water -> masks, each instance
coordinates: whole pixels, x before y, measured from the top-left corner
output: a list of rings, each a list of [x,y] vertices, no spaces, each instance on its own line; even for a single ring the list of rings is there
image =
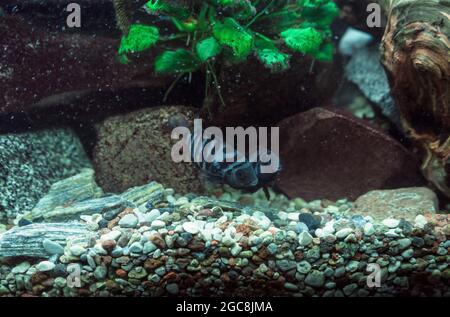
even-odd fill
[[[122,2],[80,0],[68,8],[69,1],[3,1],[0,10],[0,297],[33,295],[45,297],[92,296],[337,296],[449,296],[449,226],[446,172],[445,114],[437,118],[425,108],[411,122],[399,96],[390,92],[398,73],[387,74],[378,56],[385,25],[371,29],[364,25],[366,12],[349,1],[326,2],[320,7],[312,1],[244,1],[222,6],[216,1],[180,1]],[[439,147],[427,159],[421,152],[424,134]],[[400,118],[405,118],[417,135],[405,133]],[[342,15],[341,7],[355,10]],[[348,28],[359,27],[363,34]]]

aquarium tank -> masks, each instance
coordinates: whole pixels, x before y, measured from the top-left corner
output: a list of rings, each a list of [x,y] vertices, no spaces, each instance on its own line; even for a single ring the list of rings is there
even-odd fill
[[[214,311],[274,311],[277,298],[294,298],[299,306],[304,297],[450,297],[450,0],[158,0],[4,0],[0,2],[0,300],[9,297],[165,297],[174,301],[173,311],[206,313]],[[195,304],[189,298],[224,298],[221,305]]]

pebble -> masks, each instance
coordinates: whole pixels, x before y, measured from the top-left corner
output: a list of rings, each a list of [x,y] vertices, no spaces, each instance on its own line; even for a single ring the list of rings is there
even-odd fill
[[[169,294],[173,295],[177,295],[179,292],[179,288],[178,284],[174,283],[170,283],[166,285],[166,289]]]
[[[47,261],[42,261],[36,265],[36,269],[41,272],[45,272],[53,270],[55,268],[55,264],[53,262]]]
[[[31,266],[29,262],[23,262],[13,268],[11,272],[14,274],[21,274],[26,273]]]
[[[325,277],[323,273],[323,272],[317,270],[313,270],[306,276],[305,280],[305,284],[310,285],[308,286],[316,287],[318,288],[323,286],[325,282]]]
[[[198,225],[196,223],[192,222],[184,222],[182,226],[184,231],[189,232],[187,233],[193,234],[193,235],[198,233],[199,231]]]
[[[302,274],[306,274],[310,272],[312,267],[310,263],[306,261],[302,261],[302,262],[297,263],[297,271]]]
[[[156,245],[151,242],[152,241],[148,241],[144,243],[142,251],[144,254],[148,254],[156,250],[157,249]]]
[[[129,249],[131,253],[141,253],[143,251],[143,247],[141,243],[139,242],[136,242],[132,243],[132,244]]]
[[[93,273],[95,278],[98,280],[102,280],[106,277],[107,273],[107,268],[104,266],[97,266]]]
[[[152,220],[151,227],[154,229],[158,229],[165,228],[166,224],[164,221],[160,220],[154,220],[153,222]]]
[[[60,244],[49,239],[44,239],[42,243],[44,248],[48,253],[53,255],[56,254],[64,254],[64,249]]]
[[[370,236],[374,234],[375,232],[375,228],[373,224],[369,222],[365,224],[363,228],[364,233],[366,236]]]
[[[426,218],[422,215],[418,215],[417,217],[416,215],[415,222],[415,226],[421,229],[423,229],[428,222]]]
[[[400,223],[400,221],[396,219],[390,218],[386,219],[385,218],[382,222],[382,224],[391,229],[394,229],[398,227]]]
[[[304,231],[299,234],[299,238],[298,241],[301,246],[307,246],[311,244],[313,240],[313,238],[309,233],[309,232]]]
[[[336,232],[336,236],[338,239],[342,239],[346,238],[349,234],[353,232],[353,229],[349,228],[344,228]]]
[[[121,235],[122,234],[121,232],[117,230],[114,230],[106,234],[102,235],[100,239],[103,241],[111,240],[113,241],[117,241]]]
[[[267,247],[267,252],[268,250],[269,254],[274,255],[278,252],[278,246],[274,243],[270,243]]]
[[[308,228],[310,230],[315,230],[319,228],[320,226],[320,222],[319,218],[309,213],[300,213],[298,217],[299,222],[301,222],[305,224]]]
[[[120,219],[119,223],[118,223],[120,227],[125,228],[134,228],[137,226],[138,222],[138,218],[133,214],[126,214],[125,216]]]
[[[71,254],[78,257],[85,253],[86,251],[86,250],[83,246],[79,245],[74,245],[70,247],[69,250]]]

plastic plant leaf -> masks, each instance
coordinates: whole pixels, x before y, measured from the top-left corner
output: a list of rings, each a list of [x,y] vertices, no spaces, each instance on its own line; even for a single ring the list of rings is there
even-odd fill
[[[188,9],[178,4],[174,4],[173,5],[174,1],[160,0],[149,0],[144,6],[145,11],[152,15],[165,15],[182,20],[188,19],[190,17],[190,13]]]
[[[288,47],[295,51],[300,52],[306,54],[313,54],[317,52],[320,48],[323,41],[321,33],[317,30],[311,27],[306,28],[294,28],[288,29],[284,31],[280,34],[283,39]]]
[[[290,55],[283,53],[277,49],[266,48],[261,50],[257,49],[256,52],[258,59],[268,68],[274,73],[283,71],[289,69],[289,61]]]
[[[133,24],[130,28],[130,30],[128,34],[122,37],[121,43],[119,49],[119,55],[122,56],[128,53],[134,53],[143,51],[149,48],[155,44],[159,39],[159,31],[156,27],[138,24]]]
[[[302,17],[308,21],[312,22],[319,26],[329,26],[339,14],[339,10],[337,5],[331,0],[298,0],[298,4],[302,7]]]
[[[199,59],[191,52],[184,49],[180,49],[173,51],[166,51],[161,54],[156,58],[155,63],[155,69],[156,73],[163,74],[176,74],[187,73],[195,71],[199,68],[201,64]]]
[[[333,61],[334,53],[334,45],[331,43],[325,43],[320,49],[317,53],[313,54],[314,58],[318,60],[318,61],[327,62],[331,62]]]
[[[235,20],[232,18],[225,18],[223,23],[219,22],[214,23],[213,28],[213,34],[217,41],[222,45],[230,47],[233,53],[235,59],[242,59],[249,55],[253,48],[253,36]]]
[[[221,50],[222,49],[220,45],[214,37],[209,37],[199,42],[196,47],[196,52],[200,60],[203,62],[220,54]]]

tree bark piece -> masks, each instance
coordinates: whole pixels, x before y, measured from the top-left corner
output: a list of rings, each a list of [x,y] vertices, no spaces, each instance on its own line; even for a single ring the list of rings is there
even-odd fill
[[[402,123],[406,133],[421,150],[424,158],[422,168],[425,177],[439,189],[446,196],[450,197],[450,182],[449,178],[450,166],[450,50],[450,0],[392,0],[382,2],[388,14],[388,23],[381,47],[382,61],[388,73],[393,96],[402,116]]]

